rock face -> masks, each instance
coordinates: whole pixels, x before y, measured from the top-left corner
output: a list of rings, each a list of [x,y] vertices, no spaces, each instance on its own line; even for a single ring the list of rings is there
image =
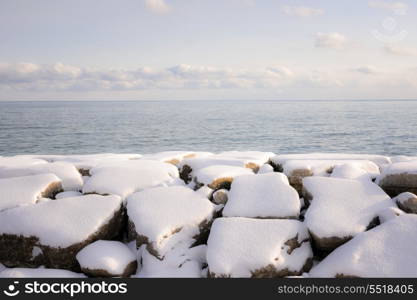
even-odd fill
[[[29,204],[34,204],[41,198],[54,198],[54,196],[62,190],[61,180],[53,174],[42,174],[38,175],[0,179],[0,211],[22,205]]]
[[[415,254],[417,251],[417,216],[408,214],[397,217],[373,229],[358,235],[348,242],[335,250],[321,262],[311,270],[310,277],[410,277],[417,277],[417,257]]]
[[[401,194],[394,198],[393,197],[393,201],[395,201],[399,207],[399,208],[408,213],[410,213],[417,214],[417,195],[416,195],[412,193],[406,192]]]
[[[215,205],[207,199],[189,188],[178,186],[148,189],[134,194],[129,197],[127,203],[127,212],[129,219],[129,236],[131,240],[135,238],[138,248],[145,243],[149,253],[160,259],[177,243],[184,243],[190,246],[202,239],[207,235],[215,210]]]
[[[43,202],[35,205],[25,206],[7,210],[0,213],[0,263],[9,266],[27,266],[34,267],[42,265],[51,268],[59,268],[75,270],[79,269],[75,256],[86,245],[99,239],[110,239],[119,235],[121,228],[123,215],[121,198],[117,196],[109,196],[89,195],[72,198],[67,198],[56,201]]]
[[[307,192],[312,198],[311,203],[305,215],[305,223],[309,230],[314,241],[315,246],[321,250],[330,251],[334,249],[361,232],[365,231],[375,223],[379,212],[385,208],[394,207],[394,204],[388,195],[378,186],[370,181],[362,181],[346,179],[319,177],[310,177],[304,179],[303,184]]]
[[[208,241],[207,259],[210,277],[282,277],[292,275],[299,275],[311,268],[312,251],[310,246],[309,237],[306,227],[301,222],[294,220],[268,220],[241,218],[219,218],[214,221]]]
[[[299,197],[295,189],[290,186],[287,177],[281,173],[269,173],[258,175],[246,175],[237,177],[233,182],[231,188],[228,201],[222,213],[226,217],[271,218],[298,218],[300,211],[300,202]]]
[[[136,272],[137,266],[136,255],[123,243],[116,241],[110,241],[100,240],[88,245],[79,252],[76,256],[77,261],[79,262],[82,272],[90,276],[97,277],[128,277]]]
[[[417,160],[410,160],[412,161],[407,161],[395,163],[392,164],[383,169],[383,171],[377,181],[384,191],[392,197],[394,197],[400,194],[405,192],[409,192],[417,194]]]

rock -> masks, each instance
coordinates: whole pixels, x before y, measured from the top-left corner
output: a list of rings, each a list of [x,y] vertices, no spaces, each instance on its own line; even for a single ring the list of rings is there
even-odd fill
[[[417,160],[413,160],[409,161],[405,161],[392,164],[384,168],[380,176],[377,180],[377,182],[386,193],[393,197],[405,192],[417,194]]]
[[[311,203],[305,215],[305,223],[309,230],[315,245],[318,249],[326,251],[331,251],[356,235],[376,225],[378,213],[384,208],[395,207],[389,196],[378,186],[370,181],[362,181],[347,179],[319,177],[309,177],[304,179],[303,183],[304,187],[312,197]]]
[[[212,196],[213,200],[214,203],[219,205],[220,204],[226,204],[226,203],[228,200],[228,190],[224,189],[220,189],[220,190],[215,191]]]
[[[357,235],[351,240],[338,248],[311,270],[310,277],[363,277],[367,278],[382,277],[388,277],[413,278],[417,277],[417,258],[415,254],[417,251],[417,216],[409,214],[397,217],[371,230]]]
[[[0,211],[22,205],[34,204],[42,198],[54,198],[54,196],[62,190],[61,180],[53,174],[42,174],[38,175],[26,176],[0,179]]]
[[[111,194],[118,195],[124,199],[132,193],[148,188],[164,184],[172,183],[178,176],[178,169],[171,164],[161,162],[152,160],[147,160],[140,159],[136,160],[126,161],[123,162],[100,165],[90,170],[92,176],[85,184],[83,188],[83,194],[95,193],[103,195]]]
[[[207,199],[189,188],[178,186],[171,187],[163,187],[148,189],[134,194],[129,197],[127,201],[127,212],[129,219],[129,240],[136,239],[138,248],[145,243],[148,251],[157,258],[162,259],[166,254],[175,244],[180,243],[190,246],[204,240],[208,232],[215,210],[215,205]]]
[[[207,258],[210,277],[283,277],[291,275],[300,275],[311,267],[312,255],[308,232],[303,223],[295,220],[271,220],[240,218],[219,218],[214,221],[208,241]]]
[[[267,173],[269,174],[251,175],[243,175],[236,178],[233,182],[228,196],[229,198],[222,213],[224,217],[238,217],[261,218],[298,218],[300,213],[300,202],[299,197],[295,189],[290,186],[287,177],[281,173]]]
[[[270,173],[274,172],[274,169],[272,165],[268,164],[265,164],[261,166],[258,171],[257,174],[263,174]]]
[[[87,277],[84,274],[76,273],[67,270],[57,269],[35,268],[7,268],[0,272],[0,278],[83,278]]]
[[[123,216],[121,197],[113,196],[88,195],[84,196],[44,202],[34,205],[24,206],[0,212],[0,262],[8,266],[24,266],[35,267],[43,265],[49,268],[67,269],[79,271],[79,267],[75,257],[78,252],[87,245],[99,239],[111,239],[119,235],[121,229]]]
[[[417,214],[417,195],[414,194],[409,192],[406,192],[401,194],[394,198],[393,197],[393,201],[395,201],[399,207],[401,209],[407,213],[410,213]]]
[[[204,185],[208,186],[214,190],[223,189],[230,189],[231,183],[235,177],[242,175],[249,174],[254,174],[250,169],[242,167],[238,167],[219,165],[215,165],[209,167],[203,168],[196,171],[194,180],[197,187]]]
[[[128,277],[136,272],[137,266],[136,255],[123,243],[116,241],[111,241],[99,240],[86,246],[75,256],[80,265],[83,273],[93,277]]]

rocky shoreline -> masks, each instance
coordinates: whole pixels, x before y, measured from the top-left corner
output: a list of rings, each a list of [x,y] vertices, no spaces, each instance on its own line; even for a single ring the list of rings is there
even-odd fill
[[[26,155],[0,158],[0,277],[282,277],[291,276],[314,277],[417,277],[417,174],[417,157],[329,153],[291,154],[251,151],[231,151],[219,153],[184,151],[171,151],[152,154]]]

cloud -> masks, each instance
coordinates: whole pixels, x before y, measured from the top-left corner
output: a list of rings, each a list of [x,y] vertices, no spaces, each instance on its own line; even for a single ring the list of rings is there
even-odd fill
[[[417,56],[417,49],[415,48],[408,47],[404,46],[400,46],[391,44],[387,44],[384,48],[384,51],[389,54],[393,55],[402,56]]]
[[[285,14],[290,16],[305,17],[309,17],[323,15],[325,10],[321,9],[313,8],[305,6],[284,6],[282,10]]]
[[[346,48],[346,47],[349,43],[348,39],[343,35],[339,33],[328,33],[328,34],[320,32],[316,34],[315,39],[315,47],[320,48],[329,48],[333,49],[342,50]]]
[[[392,13],[400,15],[404,15],[406,14],[408,9],[408,5],[402,2],[385,1],[381,0],[373,0],[368,2],[369,7],[374,8],[382,9],[391,11]]]
[[[372,66],[360,66],[356,68],[351,69],[353,70],[352,71],[361,73],[367,75],[372,75],[379,74],[380,72],[376,67]]]
[[[164,14],[168,13],[173,9],[164,1],[166,0],[145,0],[145,5],[149,11],[159,14]]]

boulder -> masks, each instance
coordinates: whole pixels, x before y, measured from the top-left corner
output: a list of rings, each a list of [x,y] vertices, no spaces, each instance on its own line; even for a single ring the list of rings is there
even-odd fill
[[[7,268],[0,272],[0,278],[84,278],[87,277],[83,274],[72,272],[67,270],[57,269],[49,269],[41,267],[42,268]]]
[[[212,196],[213,200],[212,201],[216,204],[220,205],[221,204],[226,204],[228,200],[228,190],[224,189],[220,189],[220,190],[215,191]]]
[[[241,175],[253,174],[252,170],[248,168],[240,167],[236,167],[224,165],[215,165],[196,170],[194,180],[197,188],[205,185],[209,186],[212,190],[225,189],[230,189],[230,186],[234,178]]]
[[[310,269],[313,255],[311,248],[307,229],[302,222],[295,220],[272,220],[241,218],[219,218],[214,221],[208,241],[207,256],[210,277],[283,277],[293,275],[300,275]]]
[[[147,189],[129,196],[127,202],[127,212],[129,220],[129,239],[137,241],[137,248],[146,243],[147,251],[159,259],[162,259],[170,249],[178,243],[185,244],[189,247],[205,240],[215,211],[215,205],[203,196],[188,188],[179,186],[172,186]]]
[[[394,198],[393,199],[397,204],[399,208],[403,210],[404,212],[409,213],[417,214],[417,195],[414,194],[409,192],[406,192],[401,194]]]
[[[93,277],[128,277],[136,272],[137,266],[136,254],[131,251],[126,245],[118,241],[98,240],[84,247],[81,251],[77,253],[76,258],[80,266],[83,273]]]
[[[244,175],[237,177],[233,182],[228,197],[229,198],[222,213],[224,217],[238,217],[261,218],[298,218],[300,213],[300,201],[299,196],[294,188],[290,186],[287,177],[281,173],[269,173],[257,175]]]
[[[417,160],[413,160],[409,161],[405,161],[392,164],[384,168],[381,174],[377,180],[377,182],[386,193],[393,197],[405,192],[417,194]]]
[[[88,195],[79,197],[67,198],[56,201],[48,201],[33,205],[19,207],[0,212],[0,263],[9,266],[25,266],[34,267],[43,265],[49,268],[67,269],[79,271],[79,267],[75,257],[78,252],[87,245],[99,239],[111,239],[118,236],[121,229],[123,218],[122,202],[119,196]]]

